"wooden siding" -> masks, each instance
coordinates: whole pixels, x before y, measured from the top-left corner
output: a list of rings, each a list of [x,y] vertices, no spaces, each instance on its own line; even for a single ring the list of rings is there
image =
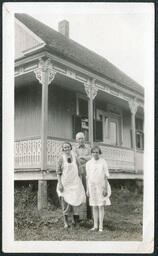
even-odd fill
[[[15,93],[15,138],[21,138],[40,135],[41,119],[41,84],[30,84],[16,88]],[[60,87],[59,85],[52,84],[49,86],[48,109],[48,136],[50,136],[67,139],[73,139],[72,128],[72,116],[76,111],[76,102],[75,93]],[[130,113],[124,112],[123,115],[123,133],[122,131],[123,138],[123,142],[122,146],[127,148],[131,148],[131,136],[130,132],[131,126],[131,118]],[[97,107],[101,108],[102,106],[98,104]],[[106,108],[105,106],[105,111],[107,111]]]
[[[72,139],[72,116],[75,112],[75,94],[72,93],[57,86],[51,85],[53,86],[49,88],[49,97],[48,101],[49,103],[48,110],[49,108],[48,115],[48,135],[55,137],[63,138],[68,139]]]
[[[17,58],[23,56],[23,51],[28,49],[33,48],[41,44],[41,40],[39,41],[32,35],[31,34],[32,32],[29,33],[29,32],[25,30],[23,26],[19,25],[16,21],[15,24],[15,58]]]
[[[130,132],[131,126],[131,118],[130,113],[128,114],[123,114],[123,146],[126,147],[131,148],[131,136]]]
[[[31,85],[26,85],[15,89],[15,138],[22,138],[34,136],[40,136],[41,120],[41,84],[29,84]],[[72,139],[72,116],[75,112],[75,95],[68,91],[60,88],[54,85],[49,86],[48,109],[48,135],[51,136],[68,139]]]
[[[29,84],[24,86],[22,86],[15,89],[15,138],[21,138],[40,135],[40,130],[41,110],[41,85],[37,84]]]

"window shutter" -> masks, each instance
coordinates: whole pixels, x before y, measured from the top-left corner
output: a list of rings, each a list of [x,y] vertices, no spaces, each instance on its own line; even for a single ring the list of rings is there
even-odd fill
[[[75,139],[77,133],[80,132],[81,132],[81,117],[76,115],[73,115],[72,117],[72,121],[73,135],[73,139]]]
[[[103,132],[102,121],[100,120],[94,120],[94,141],[99,142],[99,141],[103,141]]]
[[[131,144],[131,148],[133,148],[133,142],[132,133],[132,129],[130,129],[130,134]]]
[[[96,120],[93,119],[93,139],[95,143],[96,140]]]

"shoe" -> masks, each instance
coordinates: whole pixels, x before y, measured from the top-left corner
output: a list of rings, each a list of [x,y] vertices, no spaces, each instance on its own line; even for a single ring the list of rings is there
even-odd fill
[[[67,229],[69,227],[68,222],[68,216],[66,215],[64,215],[64,229]]]
[[[91,231],[97,231],[99,229],[94,227],[89,230]]]
[[[99,228],[99,232],[103,232],[103,229],[101,228]]]
[[[79,216],[78,215],[74,215],[74,221],[72,223],[73,226],[77,228],[79,228],[80,227],[79,222]]]
[[[64,227],[64,229],[68,229],[69,225],[68,227],[68,224],[65,224]]]

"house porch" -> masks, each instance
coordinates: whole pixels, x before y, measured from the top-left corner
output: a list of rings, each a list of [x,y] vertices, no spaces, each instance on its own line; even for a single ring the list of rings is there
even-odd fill
[[[82,124],[82,118],[78,102],[80,96],[87,100],[87,119],[83,126],[80,126],[87,134],[87,145],[91,146],[95,140],[99,144],[103,152],[103,156],[107,160],[112,179],[142,179],[143,161],[143,153],[136,150],[136,138],[135,123],[136,113],[142,117],[143,113],[143,108],[140,104],[138,108],[134,97],[126,97],[121,93],[116,90],[110,89],[101,82],[86,75],[63,66],[58,67],[55,65],[52,66],[50,59],[44,60],[38,60],[33,64],[24,64],[17,70],[15,80],[16,96],[18,91],[24,88],[30,90],[30,94],[27,99],[24,92],[21,93],[25,99],[25,113],[20,113],[19,118],[15,124],[19,128],[14,130],[16,133],[19,129],[21,133],[15,135],[15,171],[14,176],[15,180],[39,180],[39,209],[45,205],[46,199],[46,180],[50,180],[56,179],[55,169],[58,158],[61,154],[61,146],[64,139],[69,140],[75,147],[74,135],[79,130],[73,129],[72,118],[74,114],[81,119],[80,125]],[[59,92],[55,97],[55,90],[60,89],[64,91],[62,100],[66,98],[65,92],[71,92],[72,98],[71,105],[67,99],[67,104],[64,110],[62,101],[61,100],[59,105]],[[94,120],[99,121],[104,131],[105,125],[109,132],[102,132],[102,137],[96,138],[95,133],[97,134],[94,125]],[[127,122],[129,122],[127,129],[123,132],[123,117],[122,113],[126,113],[128,116]],[[24,102],[22,99],[20,108],[15,106],[15,119],[18,116],[16,110],[23,110]],[[111,138],[110,127],[115,131],[115,136]],[[106,122],[102,122],[104,118],[108,111]],[[23,128],[20,123],[20,120],[23,120]],[[121,109],[119,113],[113,109]],[[69,119],[69,127],[67,130],[67,122]],[[115,107],[110,108],[111,102]],[[61,107],[57,113],[57,106]],[[35,89],[32,95],[32,88]],[[18,102],[18,97],[14,103]],[[56,97],[56,104],[54,104]],[[18,121],[20,125],[17,125]]]
[[[14,173],[15,180],[40,180],[38,179],[49,180],[56,179],[56,166],[58,159],[61,155],[62,151],[61,147],[64,140],[60,138],[56,138],[50,137],[47,138],[47,159],[46,170],[41,170],[41,141],[40,137],[32,137],[18,140],[15,141],[15,175]],[[113,179],[142,179],[143,175],[143,153],[137,150],[137,172],[135,172],[134,167],[134,163],[133,150],[116,146],[104,145],[103,143],[99,143],[102,151],[103,157],[107,160],[110,172],[110,178]],[[70,140],[74,148],[76,144],[74,140]],[[89,146],[91,145],[87,144]]]

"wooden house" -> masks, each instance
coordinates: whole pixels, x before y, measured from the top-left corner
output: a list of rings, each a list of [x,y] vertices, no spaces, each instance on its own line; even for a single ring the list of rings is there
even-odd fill
[[[15,14],[15,155],[15,180],[38,180],[38,208],[40,209],[45,206],[47,194],[47,180],[51,180],[56,179],[55,168],[57,160],[61,153],[61,146],[63,141],[68,140],[75,146],[75,134],[79,131],[85,132],[86,142],[89,146],[95,142],[99,144],[103,153],[103,157],[107,160],[110,171],[110,179],[143,179],[143,163],[144,135],[143,131],[144,115],[144,88],[138,84],[104,58],[100,56],[69,38],[69,23],[65,20],[60,22],[58,32],[30,16],[26,14]]]

